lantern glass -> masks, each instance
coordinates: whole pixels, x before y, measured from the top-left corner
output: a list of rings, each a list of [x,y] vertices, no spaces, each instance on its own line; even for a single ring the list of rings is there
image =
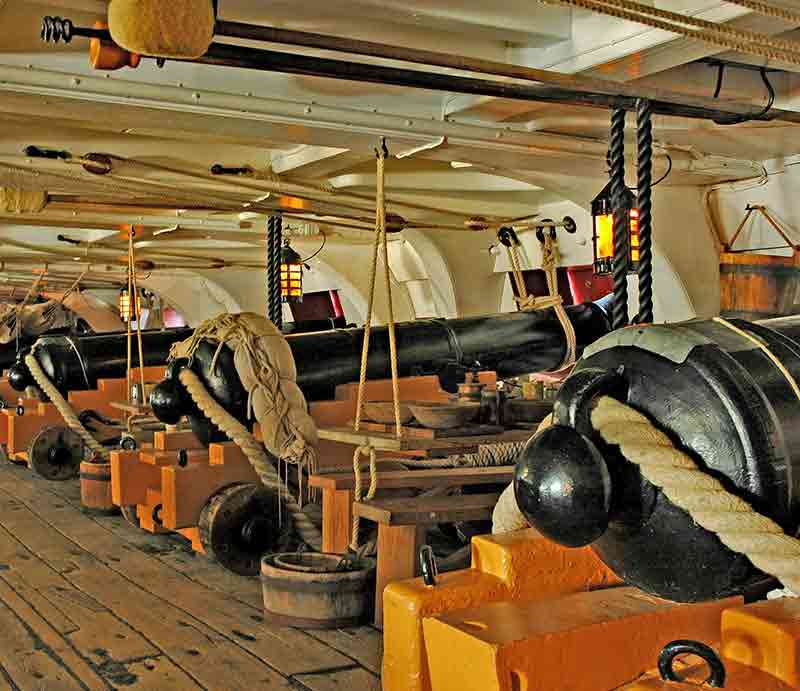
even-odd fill
[[[136,314],[133,312],[133,305],[130,295],[126,289],[122,289],[120,293],[118,301],[118,307],[121,320],[127,323],[135,319],[136,315],[140,314],[142,306],[141,297],[137,295],[137,310]]]
[[[593,226],[594,272],[597,276],[613,273],[614,244],[614,215],[611,207],[610,182],[592,203]],[[634,206],[635,198],[632,192],[626,188],[625,206],[629,211],[629,220],[627,226],[628,240],[628,272],[635,272],[639,259],[639,210]]]
[[[302,302],[303,296],[303,265],[302,260],[298,254],[287,245],[283,248],[281,262],[280,280],[281,282],[281,296],[283,302],[292,303],[297,303]]]

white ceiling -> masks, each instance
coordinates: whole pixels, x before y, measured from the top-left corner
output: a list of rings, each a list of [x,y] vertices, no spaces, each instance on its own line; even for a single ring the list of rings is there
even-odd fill
[[[249,166],[270,180],[268,169],[310,184],[368,196],[374,194],[374,146],[386,135],[392,154],[427,146],[409,159],[389,161],[388,190],[394,200],[422,204],[430,210],[395,207],[408,218],[427,223],[460,224],[468,215],[520,216],[558,198],[558,187],[547,176],[586,178],[587,203],[605,172],[607,111],[514,101],[170,62],[161,71],[149,60],[138,69],[99,74],[88,67],[86,40],[76,39],[70,47],[43,46],[38,34],[42,14],[61,14],[84,26],[102,17],[103,1],[65,0],[38,3],[0,0],[0,182],[4,179],[2,164],[67,176],[47,191],[70,195],[33,219],[0,218],[0,238],[35,237],[42,247],[70,248],[40,229],[45,226],[65,227],[82,240],[90,237],[75,226],[98,229],[126,222],[143,223],[153,230],[175,222],[193,232],[246,232],[260,242],[264,221],[240,219],[241,203],[261,197],[256,180],[246,189],[160,170],[137,168],[127,177],[97,179],[76,166],[26,159],[22,150],[29,144],[67,150],[77,156],[95,151],[206,176],[210,165]],[[711,47],[628,23],[526,0],[348,0],[299,2],[284,0],[221,0],[221,18],[411,46],[621,80],[707,97],[714,90],[715,70],[691,61],[720,52]],[[725,127],[702,121],[658,116],[655,124],[658,143],[657,175],[665,171],[667,151],[676,165],[666,184],[703,184],[757,175],[762,160],[800,153],[800,127],[780,124]],[[721,0],[662,0],[656,5],[779,35],[795,28],[754,15]],[[722,97],[751,102],[755,111],[765,102],[764,89],[756,73],[729,70]],[[796,109],[799,75],[787,72],[773,76],[780,107]],[[236,259],[253,253],[219,234],[217,243],[194,244],[196,252]],[[352,242],[362,232],[339,228],[333,242]],[[356,216],[368,217],[373,203],[361,198]],[[199,198],[209,209],[177,212]],[[5,247],[4,254],[31,254],[25,249]],[[176,241],[183,230],[163,239],[162,247]],[[167,197],[184,194],[182,206]]]

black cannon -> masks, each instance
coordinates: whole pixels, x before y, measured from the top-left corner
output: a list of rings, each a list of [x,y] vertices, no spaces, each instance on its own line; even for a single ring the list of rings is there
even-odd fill
[[[36,348],[36,356],[45,373],[61,392],[88,390],[96,388],[98,379],[125,377],[127,366],[127,335],[124,331],[105,334],[82,336],[50,335],[41,337]],[[174,343],[188,338],[193,332],[190,328],[142,331],[144,366],[155,366],[163,364],[167,361],[170,349]],[[21,357],[9,370],[9,382],[18,392],[35,383]],[[132,366],[139,367],[138,350],[135,343],[132,352]]]
[[[452,320],[426,319],[396,325],[399,376],[438,374],[446,389],[455,385],[459,369],[477,367],[496,371],[501,378],[552,369],[562,363],[566,350],[565,336],[553,310],[524,312]],[[287,340],[293,354],[298,375],[298,383],[308,401],[334,399],[336,385],[358,381],[364,330],[358,328],[288,336]],[[247,418],[247,395],[236,373],[232,351],[224,347],[212,372],[211,366],[217,345],[204,341],[199,346],[190,365],[216,400],[231,414],[245,424],[252,423]],[[199,438],[208,441],[220,438],[211,424],[195,407],[178,381],[178,371],[190,363],[177,361],[168,366],[168,378],[153,390],[150,401],[156,416],[166,424],[173,424],[184,415],[188,415]],[[576,333],[579,351],[608,332],[609,326],[604,308],[598,304],[589,303],[566,308]],[[369,380],[390,377],[388,332],[385,326],[372,330],[367,372]]]
[[[800,401],[791,380],[800,378],[800,316],[758,322],[734,321],[732,326],[714,319],[667,326],[632,327],[612,333],[591,346],[561,390],[554,406],[554,426],[537,434],[528,444],[516,467],[515,492],[518,504],[530,523],[546,536],[568,547],[591,545],[602,560],[624,580],[655,595],[682,602],[704,601],[755,590],[767,580],[745,557],[726,548],[715,534],[705,530],[643,478],[639,468],[622,457],[618,446],[605,444],[591,424],[590,414],[599,397],[610,396],[644,414],[701,468],[722,482],[725,488],[748,502],[758,512],[774,520],[787,534],[796,535],[800,520]]]

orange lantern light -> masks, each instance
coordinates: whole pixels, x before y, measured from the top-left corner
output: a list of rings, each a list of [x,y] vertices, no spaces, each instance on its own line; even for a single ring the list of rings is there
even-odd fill
[[[612,273],[613,267],[614,245],[614,217],[609,183],[597,197],[592,201],[594,265],[594,275],[604,275]],[[637,268],[639,259],[639,212],[635,205],[635,195],[626,187],[624,203],[625,214],[628,219],[626,230],[627,239],[628,271],[635,272]]]

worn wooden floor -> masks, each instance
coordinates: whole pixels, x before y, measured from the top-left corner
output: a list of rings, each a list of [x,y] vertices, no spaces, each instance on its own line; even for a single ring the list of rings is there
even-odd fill
[[[318,633],[270,626],[262,618],[260,582],[235,576],[188,550],[178,538],[148,535],[128,525],[121,517],[91,517],[81,510],[77,482],[51,483],[38,479],[29,470],[0,464],[0,690],[17,689],[24,691],[119,688],[132,690],[207,689],[214,691],[267,689],[379,691],[381,635],[372,627]]]

